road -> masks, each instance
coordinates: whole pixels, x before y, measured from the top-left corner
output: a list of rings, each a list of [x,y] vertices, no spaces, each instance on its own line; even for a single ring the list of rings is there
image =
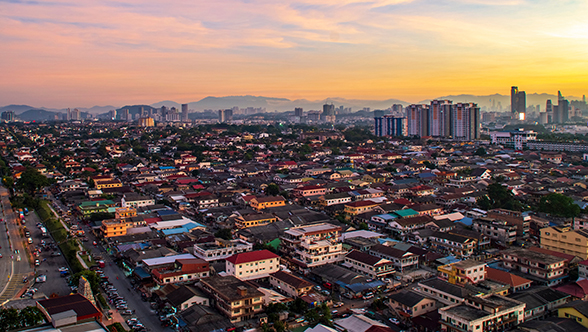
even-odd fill
[[[125,276],[123,272],[107,254],[101,245],[93,246],[93,241],[97,241],[90,228],[80,223],[75,216],[71,216],[71,221],[72,225],[76,224],[86,232],[86,237],[90,240],[83,244],[91,255],[98,254],[102,256],[106,266],[102,269],[110,282],[116,287],[118,294],[125,299],[130,310],[135,310],[133,317],[137,317],[149,331],[174,331],[169,327],[163,328],[155,311],[150,308],[150,303],[142,301],[139,293],[133,289],[129,279]],[[54,200],[60,208],[67,212],[67,209],[61,202]],[[108,298],[105,293],[103,295],[107,300]],[[54,198],[51,194],[50,198]]]
[[[9,200],[9,191],[4,187],[0,185],[0,196],[3,222],[1,228],[0,243],[1,247],[0,252],[3,256],[0,260],[0,306],[17,295],[20,290],[26,285],[22,282],[25,275],[31,280],[33,275],[33,267],[29,260],[28,253],[25,249],[27,245],[23,236],[20,232],[21,225],[19,225]],[[19,250],[19,254],[15,254],[15,250]],[[10,238],[10,242],[7,236],[7,234]]]

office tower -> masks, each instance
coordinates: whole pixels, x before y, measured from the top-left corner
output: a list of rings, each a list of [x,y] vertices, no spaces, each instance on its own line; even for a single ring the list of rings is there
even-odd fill
[[[130,120],[129,109],[123,109],[122,112],[121,116],[121,120],[125,121],[129,121]]]
[[[1,116],[1,119],[7,122],[11,122],[14,121],[15,114],[14,113],[14,112],[9,110],[9,111],[2,112],[0,118]]]
[[[392,115],[384,115],[383,117],[374,117],[374,132],[375,136],[406,136],[407,132],[407,122],[405,117],[399,117]]]
[[[70,108],[67,108],[66,113],[66,120],[69,121],[72,119],[72,113]]]
[[[421,137],[428,136],[428,111],[429,105],[422,105],[411,105],[406,108],[407,114],[407,136],[417,136]]]
[[[568,121],[569,119],[569,101],[562,96],[561,91],[558,91],[558,108],[560,120],[559,123],[564,123]]]
[[[333,104],[327,104],[323,105],[323,112],[320,116],[321,120],[323,121],[332,123],[335,122],[335,108]]]
[[[402,114],[403,112],[403,105],[399,104],[393,104],[392,107],[392,112],[395,113]]]
[[[182,117],[181,121],[185,122],[189,121],[188,110],[188,104],[183,104],[181,105]]]
[[[226,109],[224,110],[220,110],[218,111],[219,117],[219,122],[223,123],[224,122],[231,122],[233,119],[233,110],[231,109]]]
[[[312,110],[307,113],[307,120],[311,122],[318,122],[320,118],[320,111],[314,111]]]
[[[302,118],[303,116],[303,108],[295,108],[294,112],[296,117]]]
[[[520,113],[525,113],[526,109],[526,95],[525,91],[519,91],[517,86],[512,86],[511,89],[511,111],[513,119],[524,119],[525,115],[520,116]]]

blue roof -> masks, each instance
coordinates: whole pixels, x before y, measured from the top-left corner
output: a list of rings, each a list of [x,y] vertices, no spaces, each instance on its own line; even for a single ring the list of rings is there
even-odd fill
[[[356,293],[358,293],[362,292],[366,290],[375,289],[386,285],[385,283],[379,280],[376,280],[371,282],[363,284],[364,283],[358,283],[349,285],[345,285],[345,287],[351,290]]]
[[[182,227],[177,227],[179,228],[174,228],[161,230],[161,231],[164,235],[169,236],[167,235],[181,234],[186,232],[186,228]]]
[[[405,178],[407,179],[394,180],[393,182],[396,184],[408,184],[417,183],[418,181],[417,179],[411,178]]]
[[[462,260],[455,258],[457,257],[451,256],[446,256],[448,257],[443,257],[436,260],[442,264],[450,264],[455,263],[460,261]]]
[[[397,218],[397,217],[390,214],[379,214],[381,215],[376,215],[372,217],[376,217],[386,220],[392,220]]]
[[[387,242],[392,242],[399,243],[400,241],[390,238],[379,238],[377,239],[380,244],[383,244]]]
[[[176,168],[173,166],[159,166],[159,169],[162,170],[171,170]]]
[[[459,222],[460,222],[466,225],[467,226],[471,226],[473,222],[473,219],[469,217],[464,217],[464,218],[458,221]]]
[[[134,269],[134,273],[142,279],[145,279],[151,277],[151,275],[142,268],[144,267],[139,266]]]
[[[418,174],[418,177],[421,178],[436,178],[437,176],[435,174],[427,172],[428,173],[422,173]]]
[[[164,210],[159,210],[155,212],[160,216],[168,215],[179,214],[179,213],[174,210],[171,210],[168,209]]]

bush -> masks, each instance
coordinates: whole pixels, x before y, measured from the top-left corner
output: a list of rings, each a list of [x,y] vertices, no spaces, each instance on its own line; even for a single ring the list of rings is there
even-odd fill
[[[118,322],[108,326],[106,327],[112,332],[125,332],[127,331],[123,328],[122,324]]]
[[[108,308],[108,304],[107,302],[102,295],[103,294],[97,293],[95,297],[97,298],[99,303],[100,303],[102,308],[104,309]]]

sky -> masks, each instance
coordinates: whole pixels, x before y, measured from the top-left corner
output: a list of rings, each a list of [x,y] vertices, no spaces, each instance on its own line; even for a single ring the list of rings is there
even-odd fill
[[[509,94],[512,84],[529,93],[545,93],[582,96],[588,87],[588,0],[377,0],[365,1],[343,0],[213,0],[111,0],[0,0],[0,105],[19,104],[58,108],[102,105],[149,104],[164,100],[192,102],[208,96],[247,95],[316,100],[334,97],[383,100],[393,98],[411,102],[453,94]]]

